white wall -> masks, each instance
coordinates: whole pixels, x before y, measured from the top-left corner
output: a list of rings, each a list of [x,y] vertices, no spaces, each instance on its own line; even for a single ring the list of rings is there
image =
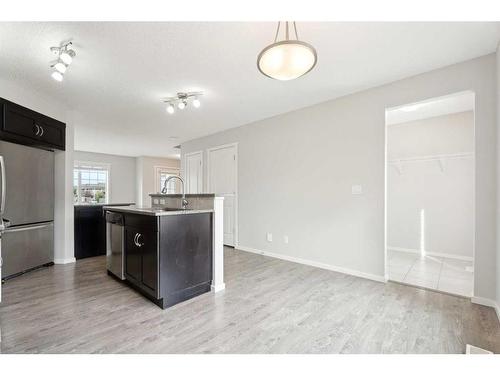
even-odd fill
[[[231,142],[239,142],[238,184],[239,188],[239,245],[361,272],[380,278],[384,276],[384,187],[385,109],[408,103],[468,90],[476,93],[476,230],[475,245],[476,251],[475,296],[495,299],[496,256],[496,54],[486,56],[426,73],[327,102],[184,143],[181,149],[183,154]],[[363,195],[351,195],[352,184],[362,184]],[[270,243],[266,241],[266,232],[274,232],[274,241]],[[282,239],[286,233],[289,237],[289,243],[285,244]]]
[[[497,67],[496,86],[497,109],[497,223],[496,221],[497,229],[497,256],[496,271],[497,269],[496,278],[496,303],[497,315],[500,321],[500,200],[498,197],[500,197],[500,150],[498,150],[498,145],[500,145],[500,41],[497,47],[496,57]]]
[[[74,261],[74,242],[73,235],[74,229],[72,179],[73,169],[73,150],[74,138],[75,113],[64,105],[59,101],[52,98],[45,93],[41,93],[26,83],[4,78],[0,78],[0,96],[4,98],[49,116],[66,123],[66,151],[55,151],[55,192],[54,227],[54,255],[56,263],[66,263]]]
[[[388,160],[403,160],[400,164],[388,163],[387,176],[387,248],[400,248],[421,251],[421,239],[424,242],[424,250],[431,254],[473,259],[473,180],[474,164],[473,160],[474,124],[473,111],[465,112],[388,126],[387,131],[387,144]],[[404,162],[404,158],[411,158],[436,155],[454,154],[467,153],[471,157],[443,160],[444,171],[438,161]],[[424,210],[424,236],[421,238],[421,210]]]
[[[110,184],[109,203],[134,203],[136,199],[136,158],[132,157],[106,154],[80,151],[74,151],[74,161],[87,161],[92,162],[105,163],[110,165],[109,184]]]
[[[155,173],[154,168],[158,166],[180,170],[180,161],[177,159],[164,158],[140,156],[136,158],[137,183],[136,196],[136,203],[145,207],[151,207],[151,201],[149,194],[158,192],[158,189],[155,185]]]

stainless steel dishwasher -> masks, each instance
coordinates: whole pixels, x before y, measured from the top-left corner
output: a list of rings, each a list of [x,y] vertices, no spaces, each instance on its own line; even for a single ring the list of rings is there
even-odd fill
[[[125,280],[124,271],[124,220],[123,215],[115,212],[106,211],[106,257],[108,274],[110,273],[122,280]]]

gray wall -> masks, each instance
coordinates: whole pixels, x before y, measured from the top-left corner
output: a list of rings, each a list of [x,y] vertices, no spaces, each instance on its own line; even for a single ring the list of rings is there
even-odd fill
[[[74,161],[87,161],[92,162],[105,163],[110,165],[110,182],[109,203],[135,203],[136,197],[136,158],[132,157],[114,155],[80,151],[74,151]]]
[[[384,275],[384,199],[385,109],[408,103],[468,90],[476,92],[476,224],[475,247],[476,254],[475,295],[491,299],[496,299],[496,65],[495,53],[483,57],[426,73],[351,95],[188,142],[182,145],[182,155],[188,153],[231,142],[239,142],[238,184],[239,188],[239,245],[350,269],[380,277]],[[350,195],[353,184],[363,185],[363,195]],[[274,241],[270,243],[266,241],[266,232],[274,232]],[[285,234],[289,236],[289,243],[285,245],[282,239]],[[206,151],[203,163],[206,169]]]

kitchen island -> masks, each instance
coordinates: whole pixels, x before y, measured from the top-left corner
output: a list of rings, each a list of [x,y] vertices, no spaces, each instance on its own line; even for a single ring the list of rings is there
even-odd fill
[[[211,290],[216,292],[225,288],[222,279],[223,266],[222,225],[222,199],[214,196],[187,196],[193,203],[194,207],[186,209],[177,208],[175,202],[176,196],[169,197],[169,206],[162,204],[153,204],[153,208],[133,206],[107,206],[103,209],[109,214],[121,216],[123,258],[123,278],[126,284],[134,288],[163,309]]]

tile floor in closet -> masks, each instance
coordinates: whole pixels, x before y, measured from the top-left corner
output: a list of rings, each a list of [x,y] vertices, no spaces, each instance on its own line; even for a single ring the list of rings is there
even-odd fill
[[[470,297],[473,291],[473,274],[472,270],[473,262],[469,261],[432,256],[427,255],[423,257],[419,254],[405,252],[392,250],[388,250],[387,254],[388,270],[388,275],[390,280],[432,289],[454,294]]]

